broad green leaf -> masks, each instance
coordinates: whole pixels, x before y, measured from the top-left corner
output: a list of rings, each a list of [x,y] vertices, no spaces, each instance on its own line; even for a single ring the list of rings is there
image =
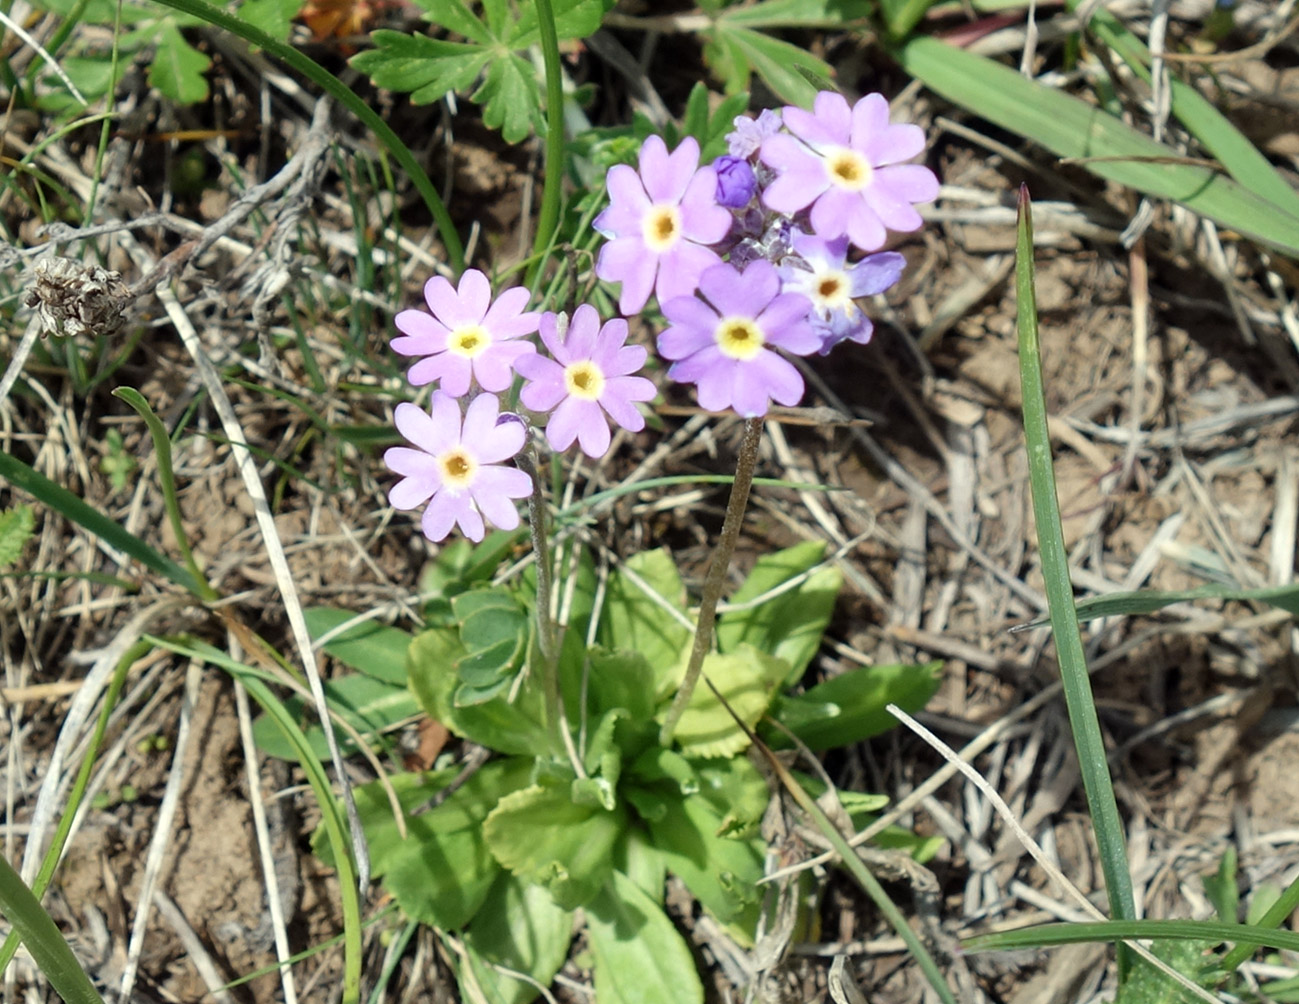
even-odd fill
[[[465,653],[456,631],[445,628],[436,628],[417,634],[408,651],[409,686],[428,715],[458,735],[501,753],[535,755],[550,748],[550,741],[543,724],[543,702],[534,674],[529,674],[513,704],[501,695],[480,704],[465,706],[456,705],[452,697],[459,685],[456,663]]]
[[[526,614],[508,590],[496,588],[475,590],[455,596],[451,602],[466,654],[456,662],[457,674],[462,684],[454,696],[458,706],[483,703],[502,691],[519,668],[529,639],[529,622]]]
[[[704,994],[690,949],[662,908],[629,878],[613,871],[610,880],[586,911],[588,940],[595,958],[594,977],[596,999],[602,1004],[703,1004]]]
[[[402,630],[371,621],[363,621],[334,636],[323,647],[327,654],[359,672],[395,685],[405,686],[407,679],[406,665],[408,648],[414,637]],[[317,607],[303,610],[309,633],[314,640],[356,618],[352,612],[335,608]]]
[[[644,656],[639,652],[621,650],[613,651],[598,648],[587,650],[589,706],[594,714],[618,708],[625,709],[633,722],[649,722],[660,697],[656,692],[654,675]]]
[[[432,39],[423,35],[414,35],[388,30],[376,30],[370,34],[375,48],[358,54],[350,60],[349,65],[370,77],[376,86],[399,92],[410,92],[412,104],[426,104],[437,101],[449,91],[466,89],[471,86],[491,57],[490,52],[473,45]]]
[[[569,910],[585,904],[599,891],[611,872],[612,847],[627,823],[625,811],[620,807],[611,812],[595,806],[574,804],[566,789],[554,784],[528,787],[505,796],[486,819],[483,831],[493,854],[502,866],[524,879],[545,886],[559,905]]]
[[[638,552],[626,561],[626,566],[610,576],[598,639],[608,649],[640,652],[654,672],[656,696],[660,699],[667,695],[680,679],[682,655],[692,636],[692,631],[663,606],[684,613],[685,590],[676,567],[665,549]],[[646,588],[657,595],[653,598],[646,594]]]
[[[921,665],[895,664],[857,668],[818,684],[802,694],[779,697],[772,708],[772,716],[812,749],[821,750],[852,744],[895,727],[898,722],[884,709],[892,702],[910,713],[921,709],[935,693],[941,681],[941,661]],[[772,748],[786,748],[791,743],[781,730],[764,728],[760,732]]]
[[[702,672],[727,702],[729,709],[720,701],[712,688],[701,683],[693,692],[676,729],[675,738],[684,754],[703,757],[731,757],[748,746],[749,738],[732,717],[732,711],[751,730],[767,710],[777,687],[788,673],[788,662],[742,643],[733,653],[708,655],[703,662]]]
[[[667,870],[663,857],[650,841],[646,831],[637,826],[624,831],[623,838],[616,844],[613,856],[613,867],[629,878],[657,903],[663,902]]]
[[[17,562],[27,541],[33,534],[35,522],[33,510],[29,505],[18,505],[12,508],[0,511],[0,571],[5,570]]]
[[[1284,209],[1292,215],[1299,216],[1299,193],[1284,179],[1261,151],[1248,139],[1215,107],[1192,86],[1174,74],[1169,74],[1169,95],[1172,113],[1227,171],[1240,184]],[[1150,80],[1149,65],[1151,58],[1147,47],[1116,18],[1105,9],[1097,9],[1088,23],[1088,30],[1094,32],[1148,84]]]
[[[843,578],[836,568],[826,567],[815,573],[794,589],[784,592],[755,608],[727,611],[718,619],[717,642],[720,652],[729,652],[746,643],[786,661],[790,668],[784,684],[791,685],[800,679],[817,651],[826,627],[829,623]],[[822,542],[811,541],[759,558],[742,586],[727,602],[733,607],[774,590],[817,565],[824,558],[825,546]]]
[[[493,885],[486,900],[464,933],[463,939],[466,946],[485,960],[531,977],[540,987],[547,987],[567,960],[573,927],[573,914],[560,908],[545,889],[503,872]],[[539,986],[510,976],[491,966],[482,966],[475,969],[475,976],[485,998],[495,1004],[528,1004],[540,994]],[[463,978],[461,1000],[474,1000],[464,989]]]
[[[750,28],[796,27],[842,29],[846,22],[866,18],[872,14],[875,6],[873,0],[766,0],[758,3],[730,8],[722,13],[721,19],[732,24],[740,24]]]
[[[158,33],[156,51],[148,73],[149,83],[165,97],[182,104],[191,104],[205,100],[209,94],[205,74],[211,65],[211,59],[188,43],[174,23],[166,22]]]
[[[709,802],[721,818],[715,834],[724,837],[751,836],[757,833],[759,823],[769,804],[770,794],[766,781],[752,763],[744,756],[696,762],[694,766],[699,782],[699,797]]]
[[[748,67],[756,72],[778,97],[801,107],[810,107],[818,91],[832,88],[833,70],[828,64],[795,45],[725,20],[718,20],[713,31],[716,55],[724,69],[713,69],[723,76],[728,94],[749,89]],[[811,83],[808,77],[819,82],[819,86]]]
[[[364,736],[376,735],[384,730],[418,714],[420,708],[410,691],[405,686],[394,686],[361,674],[350,674],[324,682],[324,687],[327,704]],[[296,760],[294,748],[282,734],[274,722],[264,716],[254,722],[253,734],[257,745],[267,755],[288,760]],[[323,760],[329,759],[329,745],[320,726],[316,725],[304,730],[313,751]],[[305,701],[292,697],[283,703],[296,720],[301,720],[305,712]],[[355,745],[349,737],[340,733],[337,738],[344,754],[355,751]]]
[[[1010,68],[929,37],[915,37],[894,52],[904,69],[948,100],[1001,127],[1036,142],[1061,157],[1082,158],[1089,172],[1152,196],[1169,199],[1240,233],[1293,255],[1299,255],[1299,215],[1214,170],[1212,166],[1187,165],[1178,150],[1155,141],[1098,108],[1057,89],[1029,80]]]
[[[500,871],[500,867],[487,845],[481,829],[474,828],[441,833],[429,840],[407,840],[394,854],[384,883],[406,915],[427,925],[452,930],[464,926],[477,914]]]

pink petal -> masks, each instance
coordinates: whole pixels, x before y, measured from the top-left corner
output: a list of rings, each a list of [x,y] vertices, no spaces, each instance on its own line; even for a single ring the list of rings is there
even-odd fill
[[[486,275],[477,269],[468,269],[461,275],[458,290],[464,321],[457,323],[477,323],[482,321],[491,303],[491,285]]]
[[[670,379],[680,382],[695,383],[707,377],[711,373],[728,371],[734,360],[722,354],[715,343],[706,346],[673,364],[667,374]]]
[[[594,402],[577,402],[583,406],[580,411],[581,419],[578,429],[578,440],[582,452],[592,459],[599,459],[608,452],[611,441],[611,433],[602,409]]]
[[[523,287],[516,286],[506,290],[492,303],[482,321],[484,327],[497,339],[516,337],[536,331],[540,316],[535,312],[524,312],[531,295],[529,291]]]
[[[602,247],[597,260],[596,275],[606,281],[617,281],[623,284],[619,302],[619,310],[626,315],[638,313],[645,305],[653,289],[658,267],[658,258],[646,249],[641,239],[637,236],[618,238],[607,243]]]
[[[554,411],[548,419],[545,432],[547,440],[554,451],[561,452],[569,448],[576,439],[581,421],[581,410],[576,406],[580,403],[569,397],[564,400]]]
[[[504,530],[516,529],[520,522],[518,512],[514,500],[530,495],[532,486],[531,479],[522,471],[512,468],[493,468],[481,471],[472,491],[473,497],[483,515],[494,524]]]
[[[774,267],[769,262],[759,259],[749,264],[742,274],[732,266],[710,269],[700,279],[700,291],[722,316],[754,317],[780,292],[780,279]]]
[[[701,276],[705,271],[721,263],[720,257],[710,248],[687,241],[681,241],[660,258],[655,292],[661,304],[676,297],[693,295]]]
[[[394,317],[394,324],[404,335],[391,339],[391,348],[399,354],[407,356],[426,355],[444,351],[449,333],[448,329],[429,314],[420,310],[407,309],[400,312]]]
[[[431,498],[440,486],[439,482],[426,478],[408,477],[402,479],[389,490],[388,497],[390,505],[399,510],[410,510],[418,508]]]
[[[682,233],[685,238],[700,244],[712,244],[723,240],[730,231],[733,221],[731,213],[725,208],[717,204],[716,197],[717,187],[716,172],[710,167],[699,170],[689,185],[680,204]]]
[[[772,352],[762,352],[746,364],[737,368],[733,388],[733,406],[738,413],[747,418],[767,413],[770,398],[785,406],[795,405],[801,400],[804,389],[803,379],[796,369],[788,362]]]
[[[610,204],[596,219],[593,224],[595,229],[607,235],[622,236],[640,232],[642,219],[650,204],[641,178],[630,165],[620,164],[610,168],[606,178],[606,184],[610,197]]]
[[[451,396],[457,398],[464,395],[469,389],[472,372],[470,361],[465,357],[455,353],[445,352],[438,355],[426,358],[413,365],[407,372],[407,381],[417,387],[441,380],[440,388]]]
[[[886,134],[889,127],[889,105],[887,99],[876,92],[863,97],[853,106],[851,114],[851,132],[849,145],[854,149],[869,156],[870,145]]]
[[[846,221],[848,235],[853,244],[865,251],[875,251],[885,243],[887,235],[884,225],[868,201],[859,198],[854,200],[848,211]]]
[[[708,328],[692,325],[672,325],[659,334],[657,344],[659,354],[669,360],[683,360],[715,345],[713,330],[718,318],[709,311],[712,321]]]
[[[817,200],[810,211],[810,221],[817,235],[825,239],[832,239],[842,236],[846,231],[848,217],[854,205],[861,202],[860,194],[832,187],[827,190]]]
[[[424,512],[421,522],[422,533],[431,541],[436,542],[444,540],[456,523],[460,505],[453,493],[443,491],[435,495]]]
[[[622,344],[614,353],[601,352],[599,362],[606,378],[619,377],[634,373],[643,368],[648,358],[648,353],[645,347],[637,345],[627,346]]]
[[[660,161],[656,154],[651,163],[646,161],[645,150],[656,136],[648,138],[642,149],[641,166],[641,175],[647,193],[654,204],[664,203],[674,205],[680,202],[698,167],[699,157],[699,143],[692,137],[686,137],[671,154],[666,156]],[[665,150],[661,140],[658,145],[659,149]]]
[[[873,166],[881,166],[895,164],[908,160],[924,150],[926,141],[924,132],[919,126],[912,124],[896,124],[888,127],[858,148]]]
[[[572,316],[564,342],[568,361],[590,359],[594,351],[601,332],[600,317],[595,308],[583,303],[577,307]],[[626,329],[626,322],[621,320],[622,327]]]
[[[394,423],[398,431],[405,439],[429,454],[437,456],[458,443],[460,436],[460,418],[459,407],[453,399],[439,392],[434,393],[430,414],[415,404],[404,402],[397,405],[394,412]]]
[[[519,357],[536,352],[535,346],[530,342],[511,341],[491,345],[474,358],[472,362],[474,375],[483,389],[495,393],[500,393],[509,388],[514,378],[514,366]]]
[[[939,193],[939,182],[934,172],[924,165],[901,165],[881,168],[875,172],[871,189],[884,188],[894,200],[916,203],[926,203],[935,200]]]

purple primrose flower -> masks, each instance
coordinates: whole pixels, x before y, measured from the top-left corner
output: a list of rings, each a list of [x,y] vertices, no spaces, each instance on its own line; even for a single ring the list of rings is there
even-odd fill
[[[634,432],[644,429],[645,421],[633,402],[652,400],[656,389],[649,379],[632,375],[644,365],[648,353],[642,346],[627,346],[628,326],[624,319],[613,319],[601,326],[598,312],[586,304],[577,307],[566,333],[555,313],[546,312],[540,322],[541,339],[555,360],[537,354],[518,361],[518,372],[530,381],[521,392],[520,399],[527,408],[540,412],[552,411],[545,430],[551,448],[563,452],[577,440],[583,452],[595,459],[607,453],[611,440],[606,414],[621,427]]]
[[[512,369],[519,358],[536,351],[532,342],[517,340],[537,330],[539,319],[537,312],[524,312],[531,294],[525,288],[517,286],[506,290],[492,302],[490,282],[482,272],[471,269],[463,273],[457,290],[444,278],[436,275],[425,284],[425,298],[432,315],[412,308],[398,313],[393,321],[402,334],[391,341],[392,348],[401,355],[426,357],[411,365],[406,377],[414,387],[441,380],[440,389],[455,399],[467,393],[474,377],[483,389],[497,394],[509,387],[513,379]]]
[[[731,214],[716,202],[717,180],[713,167],[699,168],[699,145],[689,136],[670,155],[660,136],[647,137],[640,151],[639,172],[628,165],[614,165],[605,179],[612,203],[594,220],[594,227],[608,239],[597,258],[596,273],[601,279],[623,283],[618,307],[626,316],[641,311],[653,291],[661,301],[693,293],[701,273],[721,260],[708,245],[722,241],[731,226]]]
[[[796,256],[778,269],[784,291],[802,293],[812,302],[811,323],[823,340],[818,354],[825,355],[837,344],[847,339],[862,344],[869,343],[874,325],[856,303],[855,298],[882,293],[898,281],[906,263],[903,255],[893,252],[879,252],[849,266],[846,261],[848,241],[844,236],[827,241],[795,230],[791,243]]]
[[[747,159],[757,152],[766,138],[778,133],[782,125],[780,112],[765,108],[756,119],[744,115],[738,116],[733,120],[734,131],[725,135],[730,155]]]
[[[728,155],[722,155],[715,160],[712,166],[716,172],[718,181],[716,197],[719,204],[728,208],[738,208],[747,206],[752,199],[757,186],[757,180],[753,170],[747,160]]]
[[[810,222],[817,235],[827,239],[847,235],[854,245],[870,252],[884,245],[887,229],[904,232],[917,230],[923,221],[911,204],[932,201],[938,194],[938,178],[925,166],[900,163],[922,152],[925,141],[923,130],[913,124],[890,124],[888,101],[880,94],[868,94],[850,108],[845,98],[835,92],[821,91],[815,99],[813,113],[794,107],[784,108],[784,124],[790,131],[763,139],[760,159],[779,175],[764,191],[763,200],[770,209],[791,215],[810,205]]]
[[[710,412],[732,408],[744,418],[765,415],[772,401],[788,407],[799,403],[805,387],[798,369],[771,349],[776,348],[801,356],[817,351],[823,341],[808,322],[811,302],[799,293],[782,293],[776,268],[764,260],[755,260],[742,272],[727,263],[712,267],[700,279],[701,300],[692,296],[674,298],[661,306],[672,325],[658,336],[659,353],[673,362],[667,374],[671,379],[696,384],[699,404]]]
[[[459,402],[449,393],[436,389],[433,393],[429,413],[411,402],[398,404],[394,414],[396,428],[414,447],[392,447],[385,452],[384,463],[403,478],[389,491],[389,501],[396,509],[409,510],[428,502],[422,518],[422,531],[430,541],[442,541],[457,523],[465,536],[476,543],[485,537],[484,516],[501,529],[512,530],[521,522],[513,501],[531,494],[531,479],[521,470],[500,465],[520,452],[526,437],[526,426],[514,416],[499,416],[497,397],[484,393],[470,401],[462,422]]]

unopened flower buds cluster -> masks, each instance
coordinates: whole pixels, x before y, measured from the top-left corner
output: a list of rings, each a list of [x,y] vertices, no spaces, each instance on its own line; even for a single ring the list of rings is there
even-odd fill
[[[671,152],[657,135],[645,140],[637,168],[618,164],[606,176],[610,204],[593,225],[606,239],[595,266],[598,278],[621,284],[619,308],[625,316],[641,312],[653,294],[669,324],[658,336],[657,351],[671,363],[668,378],[695,385],[700,406],[757,418],[773,404],[796,405],[804,393],[803,377],[783,355],[825,354],[842,341],[868,342],[873,326],[855,300],[883,292],[899,280],[905,262],[900,254],[879,251],[889,231],[914,232],[923,222],[913,206],[936,198],[939,183],[928,167],[904,163],[924,150],[924,132],[913,124],[890,124],[887,99],[872,93],[851,106],[837,93],[820,92],[811,112],[793,107],[736,119],[728,154],[701,168],[698,143],[689,137]],[[589,457],[602,457],[611,443],[609,421],[634,433],[645,426],[636,404],[653,399],[655,386],[637,373],[647,360],[646,349],[627,345],[628,323],[620,318],[603,322],[594,308],[582,304],[569,322],[557,314],[525,311],[531,294],[518,286],[493,299],[485,275],[469,269],[456,288],[439,276],[425,284],[428,312],[407,309],[396,316],[395,352],[417,359],[406,375],[413,386],[437,383],[428,413],[414,404],[397,405],[396,429],[413,445],[389,449],[384,460],[401,478],[388,495],[395,508],[414,509],[427,504],[421,525],[429,540],[442,540],[456,525],[471,541],[483,539],[486,519],[508,531],[520,523],[514,501],[531,493],[530,478],[507,463],[522,449],[527,435],[524,418],[500,412],[497,396],[522,376],[521,404],[546,420],[546,438],[553,449],[564,451],[576,442]],[[868,254],[849,264],[850,245]],[[473,397],[462,414],[460,398]],[[543,352],[530,336],[539,333]]]

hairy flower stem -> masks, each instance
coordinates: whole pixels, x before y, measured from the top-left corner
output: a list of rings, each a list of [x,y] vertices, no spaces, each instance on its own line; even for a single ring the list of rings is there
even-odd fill
[[[717,607],[738,539],[756,466],[763,427],[763,417],[746,419],[733,485],[721,533],[705,578],[692,650],[685,675],[660,730],[660,744],[665,747],[670,746],[676,728],[697,684],[705,657],[712,648]]]
[[[516,466],[527,474],[532,482],[532,492],[528,499],[528,520],[537,568],[536,608],[538,649],[541,657],[540,669],[545,703],[546,724],[556,753],[565,748],[563,739],[565,732],[558,677],[559,647],[556,626],[551,616],[550,606],[552,586],[547,514],[543,488],[534,447],[530,442],[515,459]]]

